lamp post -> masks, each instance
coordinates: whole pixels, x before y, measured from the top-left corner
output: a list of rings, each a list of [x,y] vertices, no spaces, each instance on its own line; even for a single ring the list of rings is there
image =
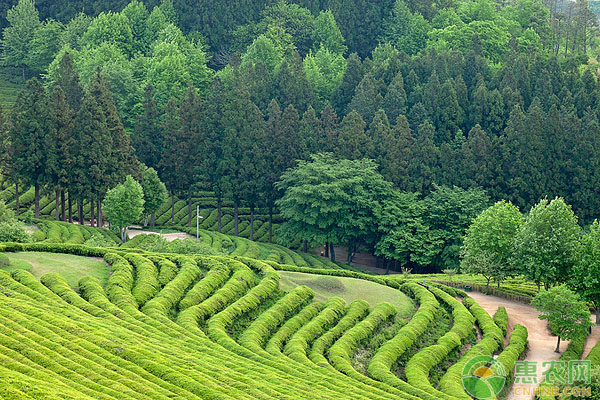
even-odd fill
[[[197,225],[196,239],[198,242],[199,238],[199,220],[203,217],[199,215],[199,205],[197,205],[197,219],[196,217]]]

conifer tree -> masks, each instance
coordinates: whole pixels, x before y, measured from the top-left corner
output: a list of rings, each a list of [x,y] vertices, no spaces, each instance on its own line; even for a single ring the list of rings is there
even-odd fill
[[[367,74],[358,85],[356,88],[354,96],[348,106],[347,112],[356,111],[368,125],[371,122],[375,113],[380,107],[383,100],[377,91],[375,85],[372,75]]]
[[[382,102],[382,108],[384,109],[387,116],[392,123],[395,123],[399,115],[401,114],[405,115],[407,111],[407,100],[406,93],[404,89],[404,85],[402,73],[399,71],[392,81]]]
[[[135,149],[135,153],[139,161],[147,166],[155,168],[158,166],[163,149],[162,136],[159,129],[159,124],[160,114],[157,107],[157,104],[153,96],[153,89],[150,84],[146,87],[144,100],[142,104],[143,108],[143,113],[139,114],[136,119],[135,131],[131,137],[132,145]]]
[[[177,141],[179,133],[179,124],[178,105],[175,99],[171,98],[166,105],[160,127],[163,136],[164,150],[163,154],[159,163],[158,170],[160,179],[164,182],[169,192],[171,199],[171,224],[175,224],[174,217],[174,213],[175,195],[181,190],[182,186],[179,174],[180,172],[180,157],[177,153],[178,144]]]
[[[313,107],[309,106],[308,110],[303,114],[299,129],[300,137],[303,142],[303,152],[299,157],[303,159],[307,159],[308,155],[317,153],[326,148],[327,141],[324,132],[322,124],[317,115]]]
[[[52,90],[49,106],[50,106],[50,121],[51,119],[50,139],[51,147],[47,149],[49,161],[48,165],[51,171],[51,180],[56,189],[56,201],[55,205],[56,219],[59,219],[59,206],[58,202],[59,192],[64,200],[64,190],[69,188],[71,184],[72,174],[75,162],[73,150],[76,146],[74,134],[74,113],[68,103],[61,86],[55,86]],[[62,220],[65,221],[65,205],[63,200],[62,205]],[[72,214],[71,207],[69,207],[69,221],[72,221]],[[71,205],[71,195],[69,195],[69,205]]]
[[[367,157],[373,153],[372,147],[372,142],[365,132],[366,123],[357,111],[353,110],[348,114],[346,115],[342,121],[339,131],[338,142],[338,148],[336,153],[341,157],[346,159],[357,160]]]
[[[84,95],[84,91],[81,85],[79,77],[73,66],[70,54],[67,52],[62,57],[60,61],[59,66],[54,76],[53,86],[58,86],[62,89],[65,98],[69,106],[73,112],[77,112],[81,106]]]
[[[346,68],[340,85],[333,93],[331,102],[335,110],[339,114],[345,111],[348,105],[353,98],[356,86],[360,83],[364,76],[362,63],[360,58],[356,53],[352,53],[348,58]]]
[[[327,104],[321,113],[321,121],[323,128],[323,133],[325,140],[324,146],[316,152],[333,152],[336,148],[338,144],[339,124],[339,119],[337,114],[333,107],[329,104]]]
[[[11,147],[10,154],[10,164],[16,179],[21,180],[25,183],[34,186],[35,217],[39,219],[40,213],[39,205],[40,195],[40,187],[49,182],[51,171],[49,167],[49,151],[53,146],[50,140],[51,123],[48,96],[44,88],[37,79],[33,78],[27,82],[26,90],[17,99],[8,134],[9,142]]]

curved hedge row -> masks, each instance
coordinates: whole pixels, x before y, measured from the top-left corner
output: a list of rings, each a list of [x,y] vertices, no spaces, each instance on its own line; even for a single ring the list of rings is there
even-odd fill
[[[223,263],[213,260],[215,264],[203,278],[199,281],[186,293],[184,298],[180,301],[178,306],[179,310],[184,310],[192,306],[199,304],[208,298],[215,290],[223,285],[230,277],[231,269]]]
[[[189,307],[181,311],[177,317],[177,323],[186,328],[199,333],[199,325],[204,323],[209,317],[219,312],[229,304],[248,290],[255,282],[255,275],[248,267],[239,261],[232,260],[223,262],[234,270],[230,279],[218,290],[210,297],[201,303],[197,305]]]
[[[315,340],[309,353],[309,359],[314,363],[320,366],[325,367],[332,368],[325,356],[326,352],[336,340],[337,340],[349,329],[355,325],[365,317],[369,312],[369,303],[363,300],[355,300],[349,305],[346,313],[335,326]]]
[[[463,303],[474,316],[483,334],[482,340],[469,349],[458,361],[450,367],[440,380],[439,385],[440,390],[448,395],[461,399],[470,400],[471,398],[465,391],[461,379],[463,370],[467,362],[474,357],[482,355],[491,356],[499,348],[503,347],[504,341],[501,329],[496,325],[488,313],[477,303],[472,298],[468,297],[464,299]]]
[[[503,368],[507,375],[508,382],[512,380],[513,372],[516,361],[519,359],[527,347],[528,332],[526,328],[520,324],[516,324],[510,336],[508,344],[504,350],[499,354],[496,360]]]
[[[308,363],[307,351],[312,342],[336,323],[346,312],[346,304],[344,300],[338,297],[332,297],[327,302],[324,309],[313,319],[298,330],[285,345],[284,354],[297,361],[303,363]]]
[[[272,355],[283,355],[282,351],[286,343],[295,332],[314,318],[323,308],[323,304],[314,302],[308,305],[301,310],[294,316],[286,321],[272,336],[268,341],[265,347],[265,350]]]
[[[430,291],[439,299],[452,308],[453,326],[448,332],[438,339],[436,344],[425,348],[416,353],[407,363],[405,367],[405,373],[408,383],[414,386],[433,394],[442,395],[429,383],[429,374],[432,367],[440,363],[454,350],[460,347],[468,337],[472,334],[473,330],[474,317],[464,305],[446,292],[434,287],[430,287]]]
[[[433,322],[439,307],[439,304],[434,295],[424,287],[414,283],[406,283],[405,288],[410,291],[419,304],[419,308],[410,321],[403,327],[399,331],[396,335],[377,350],[370,362],[368,368],[368,375],[372,378],[385,383],[391,386],[404,386],[404,382],[391,371],[392,367],[401,355],[412,346],[416,341],[428,328]]]
[[[504,336],[506,336],[508,327],[508,315],[506,310],[504,306],[499,306],[496,312],[493,317],[493,320],[497,326],[501,329]]]
[[[142,256],[135,254],[124,254],[124,258],[134,267],[135,281],[132,289],[132,293],[136,301],[141,308],[144,304],[149,300],[155,297],[158,292],[159,288],[158,271],[155,264],[150,260]]]
[[[253,321],[251,325],[240,335],[238,342],[243,346],[254,352],[261,353],[265,352],[264,347],[269,338],[278,327],[300,307],[305,305],[313,298],[314,294],[313,290],[304,286],[300,286],[293,289],[266,311]]]

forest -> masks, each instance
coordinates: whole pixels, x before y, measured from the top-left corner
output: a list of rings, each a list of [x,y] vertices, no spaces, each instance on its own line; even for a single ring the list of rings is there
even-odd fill
[[[457,263],[460,239],[469,222],[492,202],[506,199],[526,212],[541,199],[561,196],[572,206],[581,224],[590,225],[600,209],[600,92],[597,56],[600,52],[597,19],[587,1],[492,0],[344,2],[339,1],[213,2],[154,1],[109,2],[57,2],[22,0],[0,4],[6,15],[3,23],[2,62],[11,79],[27,83],[12,109],[2,112],[2,170],[9,183],[36,188],[36,205],[41,192],[69,193],[69,209],[92,199],[99,219],[105,193],[130,175],[141,176],[142,165],[154,168],[172,196],[191,199],[194,191],[212,191],[218,200],[232,200],[234,207],[265,208],[272,216],[283,193],[277,183],[286,170],[318,153],[331,153],[339,160],[373,159],[378,173],[400,193],[411,196],[423,207],[427,230],[453,232],[434,258],[422,263],[440,268]],[[423,206],[436,198],[465,219],[457,226],[438,217],[443,212]],[[375,249],[375,242],[359,235],[356,243]]]

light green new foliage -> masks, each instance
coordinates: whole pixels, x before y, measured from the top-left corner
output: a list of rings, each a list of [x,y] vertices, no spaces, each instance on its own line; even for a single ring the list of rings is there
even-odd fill
[[[39,15],[36,9],[34,0],[20,0],[17,5],[7,11],[6,18],[9,24],[4,30],[2,43],[3,51],[3,63],[6,65],[24,68],[28,54],[29,44],[33,38],[34,32],[40,25]]]
[[[540,313],[539,318],[547,320],[550,331],[558,337],[557,347],[555,351],[559,353],[560,340],[571,340],[577,338],[591,326],[591,322],[589,310],[585,302],[580,299],[578,295],[573,292],[565,285],[561,285],[552,288],[549,290],[538,293],[531,303]]]
[[[500,201],[481,213],[473,222],[469,228],[464,239],[462,266],[464,272],[484,275],[489,282],[492,278],[498,282],[514,273],[513,266],[510,262],[514,244],[514,239],[524,223],[523,216],[517,207],[508,202]]]
[[[128,225],[140,220],[144,209],[144,204],[143,191],[141,185],[134,180],[131,176],[127,176],[126,181],[113,189],[109,190],[104,200],[103,208],[106,219],[119,228],[121,232],[121,238],[124,243],[126,240],[126,230]]]
[[[141,185],[142,185],[144,202],[144,213],[147,215],[154,214],[159,208],[165,200],[167,196],[167,191],[165,185],[160,180],[156,171],[151,167],[145,169],[143,173]]]
[[[586,300],[592,303],[596,309],[596,323],[600,325],[600,224],[596,219],[591,226],[589,232],[583,236],[581,241],[582,245],[580,255],[580,260],[573,269],[572,279],[570,284],[575,290],[579,294]]]
[[[579,245],[580,230],[577,219],[570,206],[561,198],[557,198],[549,202],[546,198],[542,200],[532,208],[523,226],[518,233],[515,239],[514,254],[512,261],[519,271],[539,285],[543,283],[547,287],[552,284],[566,281],[575,263]]]

